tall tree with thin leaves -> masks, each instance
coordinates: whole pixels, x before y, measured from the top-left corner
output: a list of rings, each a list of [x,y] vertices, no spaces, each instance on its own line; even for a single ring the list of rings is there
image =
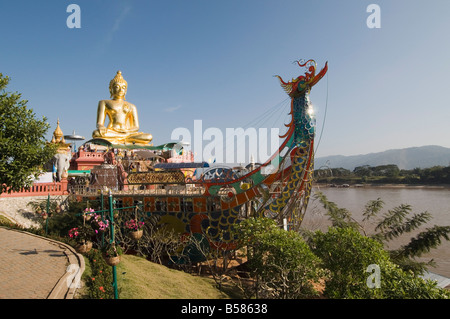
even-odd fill
[[[327,211],[327,214],[334,227],[341,228],[351,228],[359,231],[367,236],[377,240],[386,245],[392,240],[409,233],[430,221],[432,217],[427,211],[411,215],[412,207],[406,204],[402,204],[386,212],[379,218],[375,222],[375,233],[367,235],[364,227],[353,218],[350,212],[345,209],[340,208],[333,202],[329,201],[323,193],[317,191],[316,196]],[[421,262],[416,259],[431,250],[436,248],[441,244],[443,240],[450,240],[450,226],[446,226],[434,225],[433,227],[429,227],[419,233],[406,244],[396,249],[388,251],[390,255],[391,260],[398,265],[404,270],[408,270],[418,274],[423,273],[430,266],[434,265],[433,259],[428,262]],[[383,207],[384,202],[379,198],[378,199],[367,202],[363,215],[364,222],[373,220],[378,217]]]

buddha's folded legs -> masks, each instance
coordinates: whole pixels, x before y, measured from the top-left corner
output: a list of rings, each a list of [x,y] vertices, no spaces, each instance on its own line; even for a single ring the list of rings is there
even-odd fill
[[[147,144],[152,140],[152,135],[147,133],[136,133],[138,134],[134,134],[130,135],[127,137],[125,142],[128,143]]]
[[[93,137],[96,138],[101,138],[111,142],[115,144],[120,143],[125,143],[148,144],[152,139],[152,135],[147,133],[124,134],[118,134],[120,133],[115,134],[110,131],[106,132],[105,134],[101,134],[99,130],[95,130],[93,133]]]

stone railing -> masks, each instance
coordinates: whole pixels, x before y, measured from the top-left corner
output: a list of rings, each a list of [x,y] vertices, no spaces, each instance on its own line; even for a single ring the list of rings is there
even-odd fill
[[[131,186],[131,188],[128,184],[128,190],[111,190],[112,194],[116,196],[119,195],[146,196],[144,195],[153,196],[193,196],[197,195],[199,196],[204,194],[206,188],[199,186],[189,185],[174,187],[167,186],[163,188],[159,187],[148,189],[139,189],[136,185]],[[93,196],[99,195],[101,192],[101,188],[89,187],[84,187],[77,190],[76,195]],[[108,194],[108,190],[103,190],[103,194]]]
[[[6,192],[1,193],[0,197],[19,197],[38,196],[49,195],[47,194],[54,195],[67,195],[68,193],[67,187],[68,183],[67,179],[63,179],[61,182],[39,183],[34,183],[31,187],[27,188],[23,188],[19,191],[13,191],[10,193]]]

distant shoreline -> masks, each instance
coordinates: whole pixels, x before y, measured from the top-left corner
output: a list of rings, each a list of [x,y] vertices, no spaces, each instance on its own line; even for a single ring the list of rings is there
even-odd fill
[[[352,184],[351,185],[345,184],[337,185],[339,184],[334,184],[317,183],[313,183],[313,187],[328,188],[397,188],[420,189],[450,189],[450,184],[432,185],[427,185],[419,184],[421,185],[407,184]],[[349,186],[342,186],[347,185]]]

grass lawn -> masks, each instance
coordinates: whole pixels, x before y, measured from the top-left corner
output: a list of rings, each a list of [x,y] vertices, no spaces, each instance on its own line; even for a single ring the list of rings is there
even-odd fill
[[[9,218],[1,214],[1,211],[0,213],[0,225],[3,225],[8,226],[14,224]]]
[[[214,280],[205,277],[195,276],[151,262],[141,257],[130,255],[122,255],[121,263],[116,267],[120,299],[228,299],[230,297],[218,290],[215,286]]]

